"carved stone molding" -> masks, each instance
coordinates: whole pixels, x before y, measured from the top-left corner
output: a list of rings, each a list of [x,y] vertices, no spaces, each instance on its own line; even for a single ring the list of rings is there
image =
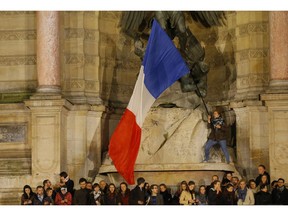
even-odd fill
[[[239,30],[239,35],[241,36],[248,35],[254,33],[268,33],[268,30],[269,26],[268,22],[257,22],[255,23],[250,23],[243,25],[238,26]]]
[[[36,30],[17,30],[13,31],[0,31],[0,41],[15,40],[36,40],[37,34],[36,35]]]
[[[35,14],[35,12],[33,11],[0,11],[0,16],[4,15],[8,16],[6,15],[24,15],[31,14]]]
[[[242,50],[237,52],[239,56],[240,60],[240,61],[245,60],[259,58],[263,58],[268,57],[269,53],[269,49],[268,48],[265,48],[261,49],[250,49]]]
[[[240,86],[242,88],[246,88],[252,86],[268,86],[270,78],[269,73],[262,73],[260,74],[250,74],[247,76],[242,77],[238,76],[237,79],[238,85],[236,86]]]
[[[90,90],[95,91],[96,89],[96,81],[87,81],[86,79],[85,84],[85,90]]]
[[[36,65],[36,55],[26,55],[24,56],[0,56],[0,66],[6,66],[23,65]]]
[[[100,56],[96,55],[91,55],[75,54],[67,54],[64,56],[65,62],[64,60],[65,64],[84,64],[97,65],[97,58]]]
[[[66,80],[65,82],[64,80],[63,89],[68,90],[73,90],[80,91],[84,90],[85,85],[85,81],[83,80]]]
[[[78,38],[83,38],[84,34],[84,29],[82,28],[65,28],[64,33],[64,35],[65,39]]]

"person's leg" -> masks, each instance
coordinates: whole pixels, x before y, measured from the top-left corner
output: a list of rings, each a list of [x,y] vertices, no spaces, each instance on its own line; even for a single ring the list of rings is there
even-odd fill
[[[206,143],[205,148],[205,157],[204,161],[208,161],[209,159],[210,148],[217,143],[216,142],[216,141],[209,139],[208,140]]]
[[[226,143],[226,140],[220,140],[219,143],[222,150],[226,159],[226,162],[229,163],[230,163],[229,155]]]

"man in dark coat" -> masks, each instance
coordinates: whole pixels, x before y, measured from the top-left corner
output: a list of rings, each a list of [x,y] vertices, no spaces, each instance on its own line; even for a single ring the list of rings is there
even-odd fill
[[[144,187],[145,179],[143,177],[139,177],[137,180],[137,186],[133,189],[131,191],[129,199],[129,205],[145,205],[146,203],[145,196],[145,192]]]
[[[86,188],[87,180],[85,178],[81,178],[79,179],[80,189],[75,191],[73,198],[73,205],[87,205],[89,204],[90,192],[91,191]]]
[[[279,178],[278,181],[278,187],[274,188],[272,192],[272,203],[275,205],[288,205],[288,191],[284,184],[285,180],[283,178]]]

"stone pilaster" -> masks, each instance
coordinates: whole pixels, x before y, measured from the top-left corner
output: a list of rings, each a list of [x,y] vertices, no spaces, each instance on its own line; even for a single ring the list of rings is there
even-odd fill
[[[236,92],[235,99],[237,100],[258,99],[260,93],[265,91],[269,83],[269,17],[268,12],[263,12],[259,11],[255,12],[251,12],[239,11],[236,16],[236,42],[235,53],[237,77],[236,86]]]
[[[104,106],[99,105],[95,106],[81,105],[68,106],[70,110],[67,114],[67,133],[64,139],[67,147],[67,151],[66,155],[67,163],[66,169],[69,173],[76,181],[80,178],[84,176],[91,178],[95,177],[96,173],[101,165],[101,151],[102,147],[101,120],[102,114],[104,110]]]
[[[236,153],[238,167],[242,167],[240,171],[246,179],[255,178],[257,175],[257,166],[260,164],[264,164],[269,171],[269,158],[268,127],[268,122],[267,107],[261,106],[261,102],[247,101],[246,102],[236,103],[231,104],[231,109],[232,107],[236,114],[236,138],[237,142]]]
[[[37,65],[38,83],[38,87],[37,92],[42,93],[60,93],[60,70],[59,39],[59,12],[53,11],[38,11],[37,14]]]

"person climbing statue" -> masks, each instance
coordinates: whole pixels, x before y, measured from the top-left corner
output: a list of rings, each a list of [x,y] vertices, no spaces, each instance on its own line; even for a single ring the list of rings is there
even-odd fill
[[[209,155],[211,147],[219,143],[222,150],[224,154],[226,159],[226,163],[229,164],[230,162],[229,154],[227,149],[226,134],[226,130],[227,128],[224,120],[218,111],[217,110],[213,112],[213,119],[209,114],[208,117],[208,128],[211,128],[211,131],[208,137],[208,140],[205,145],[205,157],[203,162],[208,162],[209,160]]]

